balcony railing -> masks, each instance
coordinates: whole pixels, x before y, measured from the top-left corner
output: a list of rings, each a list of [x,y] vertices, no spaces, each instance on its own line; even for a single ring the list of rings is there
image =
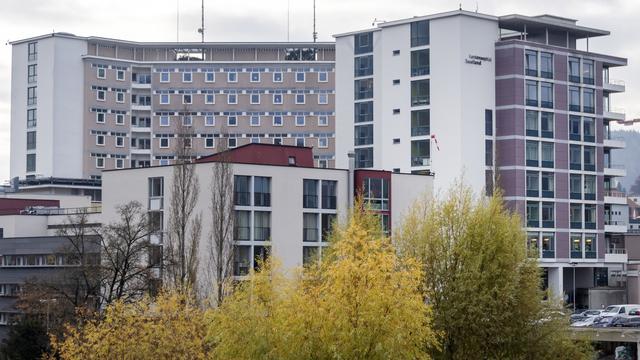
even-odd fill
[[[430,164],[430,158],[426,156],[413,156],[411,160],[411,166],[429,166]]]
[[[605,190],[605,196],[614,197],[618,197],[625,198],[626,196],[626,194],[625,193],[618,190]]]
[[[73,215],[86,213],[88,214],[97,213],[101,213],[101,206],[92,206],[88,207],[66,208],[49,208],[29,207],[24,209],[20,211],[20,215],[42,215],[46,216],[51,215]]]
[[[626,249],[622,248],[607,248],[606,251],[607,254],[626,254]]]

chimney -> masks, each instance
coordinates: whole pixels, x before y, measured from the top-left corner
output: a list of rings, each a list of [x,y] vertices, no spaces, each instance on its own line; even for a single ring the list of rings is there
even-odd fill
[[[349,207],[352,207],[354,203],[354,193],[355,189],[354,184],[355,160],[355,154],[353,151],[349,151],[347,155],[349,160],[348,161],[348,189]]]

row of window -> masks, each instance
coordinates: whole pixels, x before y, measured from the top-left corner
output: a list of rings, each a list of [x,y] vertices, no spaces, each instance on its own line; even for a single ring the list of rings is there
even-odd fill
[[[555,228],[555,202],[547,202],[527,201],[526,206],[526,211],[527,227],[542,228]],[[572,203],[569,207],[569,224],[571,229],[596,229],[597,226],[596,219],[597,208],[595,204],[576,204]]]
[[[134,81],[145,84],[151,83],[151,74],[136,74]],[[203,72],[203,81],[207,83],[212,83],[216,81],[216,72],[212,71]],[[261,83],[261,72],[249,72],[249,81],[252,83]],[[159,77],[159,81],[162,83],[167,83],[171,81],[171,72],[165,71],[161,71]],[[181,72],[181,79],[183,83],[193,83],[193,72]],[[272,72],[272,82],[277,83],[282,83],[284,80],[284,72]],[[227,72],[227,83],[233,83],[238,82],[238,72]],[[101,67],[96,68],[96,77],[99,79],[107,79],[106,68]],[[321,71],[317,73],[317,82],[328,82],[328,71]],[[126,75],[125,70],[119,68],[116,72],[116,80],[121,81],[126,81]],[[295,82],[306,82],[306,72],[295,72]]]
[[[0,267],[24,267],[47,266],[69,266],[78,264],[77,259],[61,254],[45,254],[41,255],[4,255],[0,257]],[[89,261],[96,261],[93,258]]]
[[[554,191],[555,185],[553,172],[526,171],[526,197],[533,197],[554,198]],[[596,200],[596,175],[569,174],[569,193],[571,199]]]
[[[594,259],[597,257],[596,234],[586,233],[570,233],[570,257],[573,259]],[[538,257],[547,258],[555,258],[555,251],[556,247],[555,240],[555,234],[544,232],[540,233],[536,232],[529,232],[527,235],[527,248]]]
[[[305,179],[303,181],[303,208],[308,209],[331,209],[335,210],[337,207],[337,181],[329,180]]]
[[[420,50],[415,50],[411,52],[410,61],[411,64],[410,69],[410,77],[430,75],[430,62],[429,49],[422,49]],[[358,56],[354,58],[354,77],[365,77],[373,75],[373,55],[366,55]],[[399,83],[399,79],[393,83],[395,84]]]
[[[540,82],[533,80],[526,80],[526,95],[525,104],[528,106],[540,107],[552,109],[554,108],[554,87],[553,83],[547,82]],[[570,111],[590,113],[595,113],[595,90],[591,88],[582,88],[575,86],[569,86],[568,91],[568,96],[569,102],[568,107]],[[581,99],[583,100],[581,107]]]
[[[555,147],[553,142],[536,141],[527,139],[525,147],[525,154],[526,166],[533,167],[537,167],[554,168],[555,151]],[[569,147],[569,168],[573,170],[596,171],[596,148],[593,146],[584,146],[572,144]]]
[[[280,105],[284,104],[285,94],[277,93],[271,95],[271,104],[276,105]],[[317,93],[317,104],[324,105],[329,103],[329,93]],[[248,94],[250,104],[260,105],[262,98],[261,94]],[[208,93],[202,95],[205,104],[215,104],[216,94]],[[159,99],[159,104],[164,105],[170,104],[171,98],[170,94],[160,94]],[[306,104],[306,94],[294,94],[295,104]],[[227,96],[227,104],[238,104],[238,94],[230,93]],[[184,105],[193,103],[193,94],[182,94],[182,104]],[[120,102],[117,98],[120,93],[116,93],[116,102]]]
[[[272,126],[284,126],[285,122],[288,118],[292,119],[296,126],[305,126],[307,123],[307,116],[303,115],[288,116],[278,115],[274,115],[265,118],[271,118]],[[151,118],[136,117],[132,117],[132,124],[136,127],[151,127]],[[260,126],[264,117],[260,115],[251,115],[246,117],[250,126]],[[158,125],[162,127],[170,127],[172,118],[168,115],[162,115],[158,117]],[[192,126],[194,122],[194,116],[190,115],[185,115],[178,117],[181,122],[183,126]],[[215,126],[216,122],[216,115],[206,115],[202,117],[204,126]],[[237,126],[239,122],[238,115],[228,115],[226,118],[226,126]],[[326,115],[319,115],[317,118],[317,125],[323,127],[329,125],[329,117]],[[115,114],[115,125],[125,125],[125,114]],[[102,124],[106,123],[106,113],[98,112],[96,115],[96,123]]]
[[[533,50],[525,50],[525,75],[550,79],[553,79],[554,75],[553,54],[546,52],[540,52]],[[568,59],[568,82],[581,83],[592,85],[595,83],[595,65],[593,60],[579,58],[570,56]]]

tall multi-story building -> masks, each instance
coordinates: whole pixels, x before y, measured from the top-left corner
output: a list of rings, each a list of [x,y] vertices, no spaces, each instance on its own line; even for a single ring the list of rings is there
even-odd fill
[[[625,176],[625,170],[614,162],[613,150],[624,147],[624,143],[609,137],[610,124],[624,120],[624,114],[615,112],[611,106],[612,95],[624,90],[624,85],[609,78],[610,69],[627,64],[626,59],[593,52],[589,48],[589,38],[609,35],[608,31],[579,26],[576,20],[547,15],[535,16],[512,15],[494,16],[459,10],[451,12],[380,23],[376,28],[336,35],[336,113],[339,121],[336,125],[336,154],[355,149],[357,168],[372,168],[416,173],[429,172],[434,174],[435,191],[444,190],[459,178],[479,193],[499,185],[509,207],[522,215],[530,247],[537,250],[548,286],[559,295],[566,293],[571,302],[585,303],[584,289],[607,284],[611,273],[619,272],[627,258],[619,235],[626,230],[626,199],[614,195],[615,177]],[[337,166],[345,166],[339,156]],[[585,50],[577,49],[581,40]]]
[[[175,159],[177,137],[187,137],[193,156],[210,155],[217,147],[231,148],[251,142],[305,146],[313,147],[316,167],[334,167],[334,43],[147,43],[92,37],[80,37],[65,33],[55,33],[12,42],[11,176],[21,178],[21,191],[47,189],[55,193],[87,193],[99,200],[99,187],[102,170],[169,164]]]

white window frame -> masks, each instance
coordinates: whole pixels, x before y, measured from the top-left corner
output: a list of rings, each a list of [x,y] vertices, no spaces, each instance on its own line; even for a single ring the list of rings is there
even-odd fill
[[[106,121],[106,113],[102,112],[97,112],[96,115],[96,123],[100,123],[104,124]],[[102,122],[100,119],[102,116]]]
[[[328,115],[319,115],[318,118],[318,126],[329,126],[329,120]],[[323,119],[325,120],[320,120]]]
[[[304,71],[300,72],[301,71],[297,71],[295,77],[295,82],[297,83],[301,83],[305,82],[306,78],[306,75]],[[302,74],[302,80],[299,80],[298,75],[301,74]]]
[[[273,126],[277,126],[279,127],[284,125],[284,117],[281,115],[274,115],[272,120]],[[276,122],[276,118],[280,118],[280,122],[278,125]]]
[[[250,118],[250,126],[257,127],[255,126],[260,126],[261,120],[260,115],[251,115]],[[254,124],[254,119],[257,119],[257,124]]]
[[[318,148],[328,148],[328,142],[329,144],[328,137],[319,137],[318,140]],[[323,143],[324,141],[324,145]]]
[[[182,82],[185,83],[192,83],[193,79],[193,73],[191,72],[182,72]],[[188,74],[189,79],[187,80],[185,79],[187,75]]]
[[[215,148],[215,138],[211,137],[207,137],[206,139],[205,137],[205,142],[204,147],[207,148]],[[211,145],[208,145],[208,142],[211,141]]]
[[[122,136],[116,136],[115,139],[115,147],[122,148],[124,147],[124,137]],[[118,145],[118,140],[122,141],[120,145]]]
[[[295,104],[297,104],[304,105],[306,102],[306,97],[304,93],[300,94],[295,94]],[[302,102],[300,102],[298,96],[302,96]]]
[[[261,76],[260,72],[256,72],[254,71],[250,73],[250,82],[253,83],[260,83],[261,81]],[[254,74],[257,74],[257,80],[254,80],[253,78]]]
[[[237,138],[233,137],[229,137],[227,142],[228,148],[233,148],[237,147]],[[234,144],[232,145],[231,146],[231,142],[233,139]]]
[[[169,148],[170,146],[170,138],[167,138],[163,137],[159,139],[159,148]],[[163,146],[163,140],[166,141],[166,145]]]
[[[296,115],[295,118],[295,126],[301,127],[305,126],[306,122],[306,116],[304,115]],[[299,124],[298,121],[299,118],[302,118],[302,124]]]
[[[227,95],[227,104],[237,104],[238,102],[237,103],[238,98],[237,97],[237,93],[230,93],[228,94]],[[233,95],[234,100],[232,103],[231,99]]]
[[[193,97],[192,94],[182,94],[182,104],[192,104]],[[189,102],[186,102],[186,97],[188,96],[189,98]]]
[[[272,103],[275,104],[283,104],[283,94],[281,93],[274,93],[272,97]],[[279,96],[280,100],[279,102],[277,101],[276,100],[276,96]]]
[[[98,67],[96,73],[96,77],[99,79],[106,79],[106,68],[100,67]],[[102,72],[102,76],[101,74]]]
[[[125,92],[118,91],[117,93],[116,91],[116,103],[124,103],[125,101]],[[120,98],[121,96],[121,100]]]
[[[116,125],[124,125],[125,123],[125,114],[117,114],[116,113],[115,118]]]
[[[105,158],[103,157],[97,157],[96,160],[96,168],[100,168],[100,169],[105,167]]]
[[[227,73],[227,82],[230,83],[237,83],[238,81],[238,73],[234,71]],[[231,80],[231,74],[235,74],[235,79]]]
[[[205,115],[204,120],[204,124],[205,126],[210,127],[215,126],[215,116],[213,115]],[[211,119],[211,123],[208,122],[209,119]]]
[[[119,68],[116,72],[116,80],[121,81],[125,81],[125,71],[120,69]]]
[[[272,81],[275,83],[282,83],[284,79],[284,75],[283,72],[279,71],[278,72],[274,72],[272,76]],[[280,80],[277,80],[276,78],[276,74],[280,74]]]
[[[160,73],[160,83],[169,83],[170,81],[171,76],[169,75],[172,74],[168,71],[164,71]],[[163,80],[163,77],[166,73],[166,80]]]
[[[319,83],[323,83],[328,82],[328,72],[326,71],[322,71],[318,72],[318,81]],[[324,74],[325,78],[323,81],[321,78],[321,74]]]
[[[170,104],[170,94],[166,93],[161,93],[160,96],[160,101],[159,103],[164,105],[166,104]],[[166,101],[164,101],[163,97],[165,97],[166,95]]]
[[[205,82],[206,83],[211,83],[215,82],[215,72],[211,71],[207,71],[204,76]],[[210,74],[212,77],[211,81],[210,79],[209,81],[208,77]]]
[[[124,159],[120,158],[116,158],[118,159],[115,159],[115,168],[118,169],[123,169],[124,167]]]
[[[105,135],[99,134],[97,135],[96,136],[96,146],[105,146],[105,140],[106,142]],[[102,141],[99,140],[102,139]]]
[[[215,93],[205,93],[204,96],[205,100],[205,104],[215,104]],[[211,101],[209,101],[209,97],[211,97]]]
[[[318,93],[318,104],[324,104],[322,105],[328,104],[328,93]],[[324,99],[324,101],[321,100]]]
[[[163,127],[167,127],[170,126],[170,116],[168,115],[161,115],[159,119],[159,126]],[[167,119],[166,124],[163,124],[163,119]]]
[[[106,99],[106,90],[97,90],[96,95],[96,100],[99,101],[103,101],[103,103]],[[102,94],[102,99],[100,95],[100,94]]]
[[[256,93],[250,93],[250,104],[260,104],[260,98],[261,98],[259,93],[255,94]],[[257,102],[254,102],[254,95],[258,96],[257,97]]]
[[[227,126],[237,126],[238,122],[237,115],[229,115],[227,118]],[[234,124],[231,124],[230,122],[231,118],[233,118],[235,119]]]
[[[182,118],[182,126],[184,126],[189,127],[193,125],[193,119],[192,115],[183,115]],[[184,121],[187,119],[189,119],[189,122],[187,123]]]

